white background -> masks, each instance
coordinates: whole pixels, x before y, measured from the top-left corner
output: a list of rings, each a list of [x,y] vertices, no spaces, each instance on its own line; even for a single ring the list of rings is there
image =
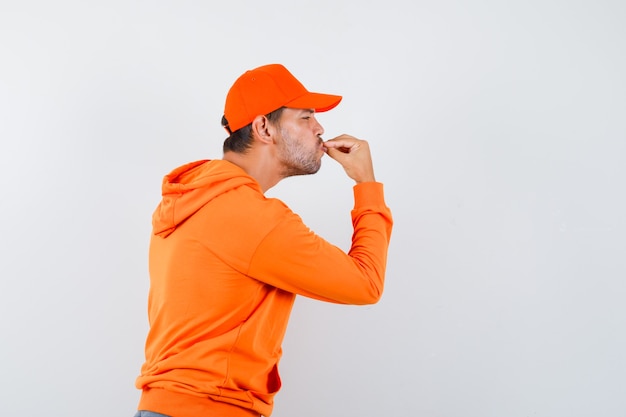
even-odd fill
[[[3,1],[0,5],[0,172],[3,187],[0,208],[0,414],[4,416],[132,416],[140,394],[133,385],[141,365],[147,324],[147,250],[151,214],[159,199],[161,177],[176,166],[192,160],[221,157],[223,100],[230,85],[245,70],[268,63],[282,62],[311,90],[344,95],[339,108],[319,116],[329,138],[345,132],[370,141],[377,174],[395,218],[385,293],[379,304],[365,307],[341,306],[298,299],[284,344],[283,389],[277,396],[274,416],[577,417],[626,415],[626,221],[626,4],[622,1],[339,1],[296,2],[292,1]],[[285,180],[267,194],[284,199],[316,232],[345,249],[350,241],[351,182],[333,160],[326,159],[318,175]]]

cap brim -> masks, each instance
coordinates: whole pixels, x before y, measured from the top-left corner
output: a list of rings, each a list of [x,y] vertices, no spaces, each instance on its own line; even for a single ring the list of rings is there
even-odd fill
[[[310,92],[306,92],[308,93],[285,104],[285,107],[305,109],[313,109],[317,112],[324,112],[332,109],[338,105],[342,99],[342,96]]]

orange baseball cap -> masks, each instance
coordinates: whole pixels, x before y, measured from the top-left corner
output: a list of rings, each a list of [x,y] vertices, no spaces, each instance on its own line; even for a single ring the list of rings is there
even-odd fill
[[[237,79],[227,94],[224,112],[223,125],[229,133],[233,132],[249,124],[259,115],[265,115],[284,106],[292,108],[313,109],[317,112],[322,112],[330,110],[338,105],[342,98],[342,96],[310,92],[281,64],[270,64],[247,71]]]

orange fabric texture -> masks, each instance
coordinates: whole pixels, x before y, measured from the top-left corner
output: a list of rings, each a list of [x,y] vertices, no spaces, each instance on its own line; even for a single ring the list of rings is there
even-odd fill
[[[388,246],[392,227],[391,213],[384,203],[382,184],[373,182],[354,185],[355,204],[352,214],[354,230],[351,248],[347,254],[315,234],[280,200],[265,197],[258,183],[237,166],[224,160],[192,162],[175,170],[163,179],[163,199],[154,213],[149,255],[150,287],[148,306],[150,326],[145,349],[146,359],[135,385],[143,391],[139,408],[179,417],[194,416],[194,410],[214,411],[217,403],[222,407],[216,415],[236,417],[252,412],[268,416],[272,413],[273,399],[281,384],[277,366],[282,353],[281,345],[295,296],[300,295],[335,303],[368,304],[377,302],[382,295]]]

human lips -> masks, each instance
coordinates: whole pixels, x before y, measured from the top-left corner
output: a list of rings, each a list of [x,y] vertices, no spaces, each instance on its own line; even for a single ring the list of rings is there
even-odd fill
[[[327,151],[327,149],[322,138],[320,136],[319,138],[319,146],[322,151],[325,152]]]

